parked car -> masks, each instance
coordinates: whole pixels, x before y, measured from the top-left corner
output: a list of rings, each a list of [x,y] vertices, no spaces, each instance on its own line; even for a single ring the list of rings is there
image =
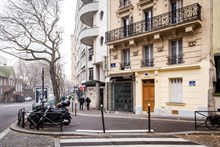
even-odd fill
[[[30,97],[25,97],[25,101],[31,101],[33,99]]]

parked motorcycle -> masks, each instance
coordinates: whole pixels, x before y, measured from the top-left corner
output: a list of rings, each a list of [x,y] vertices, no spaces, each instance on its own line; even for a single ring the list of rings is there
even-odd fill
[[[46,108],[44,105],[39,105],[39,104],[34,106],[32,112],[28,117],[27,119],[30,124],[30,128],[32,129],[38,126],[38,127],[42,127],[45,125],[49,124],[53,124],[62,123],[62,125],[69,125],[72,119],[68,110],[66,107],[70,105],[70,102],[68,101],[64,101],[66,102],[62,102],[57,105],[56,108],[50,107],[49,104]]]

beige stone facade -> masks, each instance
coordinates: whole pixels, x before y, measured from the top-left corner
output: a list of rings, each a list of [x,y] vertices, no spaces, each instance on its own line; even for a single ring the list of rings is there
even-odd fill
[[[195,111],[203,110],[203,111],[216,109],[216,105],[212,95],[215,91],[212,83],[216,81],[214,53],[219,53],[219,12],[219,7],[219,1],[195,0],[194,1],[188,0],[113,0],[109,2],[108,31],[106,34],[106,41],[109,51],[109,70],[108,75],[111,83],[109,95],[108,107],[114,111],[129,111],[138,114],[147,112],[147,105],[151,104],[151,110],[156,115],[170,115],[192,117]],[[211,24],[215,23],[214,28]],[[212,8],[215,4],[215,10]],[[215,29],[217,33],[213,33]],[[215,11],[217,16],[214,15]],[[125,87],[120,89],[119,87]]]

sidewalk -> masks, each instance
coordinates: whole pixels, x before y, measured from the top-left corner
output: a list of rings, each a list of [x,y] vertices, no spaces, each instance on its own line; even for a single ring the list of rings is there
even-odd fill
[[[140,115],[136,115],[132,113],[121,113],[116,112],[112,113],[104,113],[104,116],[106,133],[103,133],[103,129],[101,115],[101,111],[93,110],[87,110],[81,111],[77,110],[77,114],[75,117],[75,113],[70,110],[72,118],[72,122],[67,126],[63,126],[63,131],[61,132],[59,127],[47,128],[42,129],[38,130],[34,129],[30,129],[28,125],[24,128],[17,126],[17,122],[13,123],[10,128],[14,131],[7,132],[0,140],[0,146],[8,147],[13,146],[20,146],[24,147],[35,146],[43,146],[52,147],[59,143],[59,137],[64,136],[68,137],[90,136],[97,137],[120,136],[153,136],[182,135],[182,136],[186,134],[189,136],[189,134],[206,134],[210,136],[212,134],[217,134],[212,136],[214,137],[220,134],[220,131],[210,131],[205,128],[198,131],[194,131],[194,120],[191,118],[185,118],[161,117],[151,116],[151,128],[155,131],[152,133],[148,133],[148,118],[147,114]]]

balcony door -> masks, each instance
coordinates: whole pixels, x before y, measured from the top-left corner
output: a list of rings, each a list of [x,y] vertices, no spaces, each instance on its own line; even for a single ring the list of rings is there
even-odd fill
[[[126,69],[130,68],[130,49],[127,49],[122,51],[123,52],[122,54],[122,58],[123,62],[122,60],[123,64],[125,70]]]
[[[171,0],[171,13],[172,17],[171,17],[172,19],[172,23],[176,23],[180,21],[180,12],[177,10],[183,7],[182,6],[183,4],[182,5],[182,0]]]
[[[182,40],[173,40],[175,41],[171,41],[171,45],[170,56],[170,63],[173,64],[178,64],[183,62],[183,53],[182,44]]]
[[[123,18],[122,21],[123,25],[123,29],[124,33],[123,32],[124,37],[128,36],[129,32],[129,18],[127,17],[125,18]]]
[[[148,9],[150,10],[146,10],[144,13],[145,17],[145,31],[150,31],[152,28],[152,15],[153,17],[152,13],[152,9]]]
[[[145,46],[144,49],[144,56],[143,59],[144,57],[143,63],[144,61],[144,67],[152,67],[153,65],[153,46],[151,45],[147,45],[149,46]]]

